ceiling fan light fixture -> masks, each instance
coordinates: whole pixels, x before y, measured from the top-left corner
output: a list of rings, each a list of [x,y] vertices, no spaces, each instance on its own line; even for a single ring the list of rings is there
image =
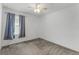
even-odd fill
[[[36,4],[34,10],[34,12],[39,14],[41,11],[41,5],[40,4]]]
[[[46,10],[47,8],[42,4],[35,4],[34,9],[34,13],[38,13],[38,14]]]
[[[42,11],[39,9],[34,9],[35,14],[36,13],[40,13]]]

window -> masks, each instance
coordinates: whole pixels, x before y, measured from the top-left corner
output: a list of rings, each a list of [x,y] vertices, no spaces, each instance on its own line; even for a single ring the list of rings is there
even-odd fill
[[[25,37],[25,16],[12,14],[13,13],[8,13],[7,16],[6,21],[6,25],[4,39],[7,40],[12,40],[12,39]]]
[[[20,27],[19,20],[19,16],[17,14],[15,17],[15,21],[14,32],[15,37],[18,38],[20,33]]]

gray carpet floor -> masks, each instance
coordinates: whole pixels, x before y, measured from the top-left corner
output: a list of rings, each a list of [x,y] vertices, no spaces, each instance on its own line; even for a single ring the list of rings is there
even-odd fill
[[[31,41],[19,43],[17,44],[13,44],[2,48],[1,53],[1,55],[79,55],[79,52],[73,51],[69,49],[65,48],[55,44],[42,39],[36,39]]]

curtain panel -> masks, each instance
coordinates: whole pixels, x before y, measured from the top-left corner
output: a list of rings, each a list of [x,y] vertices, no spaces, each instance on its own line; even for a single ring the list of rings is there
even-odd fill
[[[19,19],[20,29],[20,33],[19,37],[22,38],[20,37],[25,37],[25,16],[19,15]]]
[[[13,40],[11,39],[15,38],[14,33],[14,26],[15,18],[15,14],[9,13],[7,13],[6,25],[5,30],[4,40]]]

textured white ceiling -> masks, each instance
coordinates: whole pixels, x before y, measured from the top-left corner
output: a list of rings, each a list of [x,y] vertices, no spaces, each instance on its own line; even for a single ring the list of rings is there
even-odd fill
[[[35,4],[33,3],[4,3],[3,6],[16,10],[24,12],[26,12],[34,14],[33,8]],[[42,6],[43,4],[45,8],[46,6],[47,10],[44,11],[40,14],[44,14],[54,12],[64,8],[66,8],[76,5],[72,3],[42,3]]]

